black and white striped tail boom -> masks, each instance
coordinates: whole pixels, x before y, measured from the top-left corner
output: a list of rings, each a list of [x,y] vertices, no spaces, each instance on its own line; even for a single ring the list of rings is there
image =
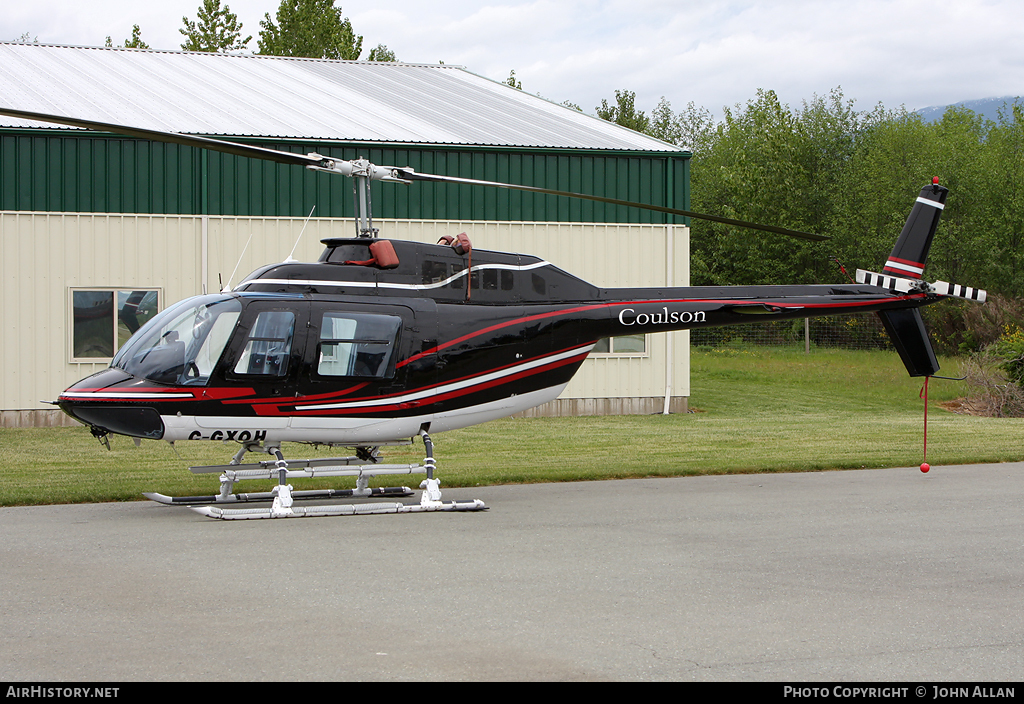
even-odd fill
[[[986,301],[987,295],[985,290],[958,285],[943,281],[938,281],[930,284],[917,280],[877,273],[858,269],[856,273],[856,282],[888,289],[893,291],[906,293],[914,291],[966,299],[982,303]]]

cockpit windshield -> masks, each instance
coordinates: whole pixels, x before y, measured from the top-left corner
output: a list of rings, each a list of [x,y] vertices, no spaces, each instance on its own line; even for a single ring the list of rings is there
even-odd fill
[[[110,365],[131,374],[160,383],[183,385],[205,385],[230,338],[241,312],[241,305],[236,297],[214,294],[184,300],[158,314],[140,329],[118,353]]]

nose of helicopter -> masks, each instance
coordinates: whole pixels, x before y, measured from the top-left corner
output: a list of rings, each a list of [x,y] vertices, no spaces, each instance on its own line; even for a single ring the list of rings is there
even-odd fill
[[[70,416],[92,428],[93,432],[112,433],[148,439],[161,439],[164,433],[164,425],[159,413],[153,406],[147,403],[146,395],[132,389],[136,378],[117,369],[109,368],[79,381],[58,396],[57,405]]]

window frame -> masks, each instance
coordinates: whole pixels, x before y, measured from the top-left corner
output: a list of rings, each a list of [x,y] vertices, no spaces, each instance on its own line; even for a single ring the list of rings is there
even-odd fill
[[[385,381],[394,378],[405,320],[400,314],[390,311],[380,312],[338,307],[334,304],[324,306],[312,314],[314,319],[318,321],[315,334],[315,340],[311,338],[310,343],[315,344],[314,362],[311,366],[311,378],[315,381],[335,381],[343,379]],[[324,357],[323,347],[324,343],[348,345],[353,346],[345,355],[358,355],[360,351],[358,347],[362,344],[384,344],[387,348],[386,359],[379,373],[370,375],[352,374],[333,374],[322,372],[324,361],[332,361]],[[394,331],[390,339],[364,338],[324,338],[327,317],[335,317],[340,320],[354,320],[358,324],[358,318],[388,318],[394,320]],[[355,320],[348,316],[356,316]]]
[[[238,336],[238,344],[237,353],[232,360],[229,372],[232,377],[242,379],[275,381],[289,378],[292,372],[292,357],[297,354],[296,346],[299,342],[300,329],[299,324],[300,311],[296,309],[278,308],[256,309],[251,323],[246,330],[244,336]],[[261,349],[266,343],[283,342],[286,351],[273,356],[284,361],[276,373],[268,371],[250,371],[254,358],[263,357],[262,367],[270,365],[268,352],[274,349],[271,345],[267,350]],[[275,327],[280,324],[270,318],[275,315],[290,316],[286,337],[273,337],[269,335],[254,335],[264,316],[267,316],[263,327],[272,328],[266,332],[276,332]],[[232,335],[239,329],[237,320]],[[245,362],[245,372],[238,369]]]
[[[592,350],[589,356],[600,358],[646,358],[650,357],[650,346],[649,333],[635,333],[637,334],[601,338],[601,340],[609,340],[609,349],[607,352]],[[641,352],[632,351],[630,352],[615,352],[614,340],[621,337],[639,337],[643,336],[644,350]]]

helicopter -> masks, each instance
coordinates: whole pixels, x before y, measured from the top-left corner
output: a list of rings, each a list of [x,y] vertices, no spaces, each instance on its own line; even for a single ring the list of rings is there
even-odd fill
[[[355,237],[322,239],[325,248],[317,263],[286,261],[260,267],[232,288],[179,301],[150,318],[117,352],[109,367],[70,386],[53,403],[104,442],[111,433],[141,439],[226,441],[240,444],[229,464],[189,468],[195,473],[220,473],[218,495],[173,497],[147,492],[146,497],[163,504],[182,505],[217,519],[283,518],[376,513],[486,510],[483,501],[442,501],[431,435],[513,415],[557,398],[601,338],[825,315],[876,312],[911,376],[933,377],[939,369],[919,309],[952,296],[984,303],[985,291],[921,277],[948,192],[936,179],[923,187],[881,273],[860,270],[850,284],[599,288],[535,256],[475,249],[465,232],[431,244],[380,238],[372,220],[369,183],[432,181],[499,187],[627,205],[813,240],[828,239],[820,235],[664,207],[524,185],[421,173],[412,169],[274,150],[223,140],[2,108],[0,114],[203,148],[352,177],[357,210]],[[372,477],[424,473],[419,502],[368,502],[297,507],[297,500],[348,498],[395,498],[415,495],[408,487],[369,488]],[[353,448],[353,456],[303,460],[284,458],[282,441]],[[380,449],[420,437],[427,457],[418,465],[383,464]],[[355,489],[295,491],[289,479],[355,476]],[[278,479],[271,492],[235,493],[235,483],[252,479]],[[274,458],[243,464],[247,453],[263,453]],[[268,508],[232,508],[247,502],[271,503]]]

